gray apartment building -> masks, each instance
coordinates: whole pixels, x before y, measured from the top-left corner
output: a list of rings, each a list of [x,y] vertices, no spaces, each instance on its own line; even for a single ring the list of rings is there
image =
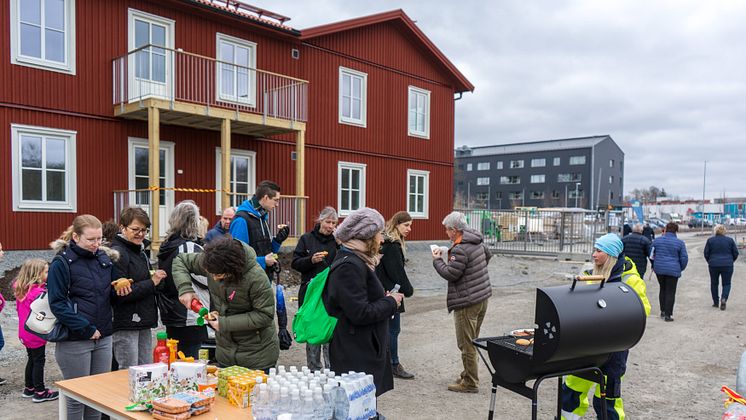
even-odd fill
[[[624,153],[609,135],[475,147],[461,146],[455,150],[454,190],[456,207],[500,209],[511,209],[518,206],[537,207],[577,207],[593,209],[621,206],[623,201]]]

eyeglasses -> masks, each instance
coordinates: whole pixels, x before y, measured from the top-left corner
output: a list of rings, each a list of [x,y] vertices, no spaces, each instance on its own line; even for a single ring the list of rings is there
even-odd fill
[[[143,234],[147,234],[151,231],[150,230],[149,228],[140,229],[142,228],[132,228],[128,226],[128,227],[125,228],[128,229],[136,235]]]

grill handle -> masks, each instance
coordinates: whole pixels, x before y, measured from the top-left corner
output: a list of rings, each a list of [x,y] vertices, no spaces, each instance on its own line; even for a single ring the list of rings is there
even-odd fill
[[[573,277],[573,282],[570,289],[572,291],[574,291],[577,281],[601,281],[600,286],[599,288],[603,288],[605,283],[606,279],[604,276],[600,275],[584,275],[580,276],[581,275]]]

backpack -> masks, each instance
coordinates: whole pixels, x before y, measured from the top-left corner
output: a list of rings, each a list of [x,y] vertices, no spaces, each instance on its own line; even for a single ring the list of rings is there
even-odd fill
[[[322,295],[331,268],[326,268],[314,277],[310,282],[307,288],[303,304],[297,312],[293,320],[292,327],[296,342],[302,343],[306,342],[315,345],[326,344],[330,342],[337,323],[337,318],[330,316],[327,312],[322,299]]]

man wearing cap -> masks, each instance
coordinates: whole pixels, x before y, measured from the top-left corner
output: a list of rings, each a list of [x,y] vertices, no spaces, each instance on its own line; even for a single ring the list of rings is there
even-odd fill
[[[623,244],[617,234],[611,233],[597,239],[594,245],[594,251],[592,255],[594,266],[592,272],[584,272],[583,275],[603,275],[608,283],[623,282],[632,288],[640,297],[646,316],[650,314],[650,304],[646,295],[646,287],[644,282],[640,277],[633,262],[623,254]],[[629,350],[611,353],[608,361],[601,368],[606,378],[606,413],[609,420],[623,420],[625,416],[621,394],[621,380],[626,370],[626,366]],[[564,379],[561,392],[562,420],[576,420],[582,418],[589,406],[588,399],[588,392],[595,383],[569,374]],[[597,416],[601,418],[601,399],[599,387],[595,388],[593,406]]]

